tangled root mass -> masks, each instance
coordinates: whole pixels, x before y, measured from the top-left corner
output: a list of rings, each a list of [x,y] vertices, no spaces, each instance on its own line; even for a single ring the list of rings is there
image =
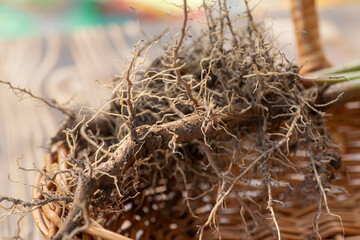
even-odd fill
[[[276,219],[276,209],[280,202],[289,206],[294,196],[316,200],[325,205],[331,188],[332,169],[337,169],[342,165],[337,150],[328,133],[324,121],[326,103],[320,101],[323,91],[315,85],[307,89],[301,84],[297,67],[288,61],[253,20],[249,10],[247,14],[248,25],[236,32],[224,1],[216,5],[204,5],[208,27],[202,31],[202,36],[191,43],[187,37],[187,10],[185,1],[184,24],[175,44],[167,46],[161,56],[155,60],[145,72],[138,68],[151,46],[158,43],[160,37],[140,42],[135,46],[132,59],[123,76],[117,77],[113,87],[113,97],[102,110],[84,120],[70,120],[66,126],[65,135],[57,135],[54,140],[68,142],[69,152],[66,161],[74,168],[71,177],[73,183],[78,185],[75,193],[64,192],[65,196],[74,197],[74,204],[67,216],[74,216],[86,207],[90,216],[109,229],[117,230],[113,218],[148,219],[132,221],[133,227],[166,229],[170,231],[173,224],[182,229],[185,237],[203,237],[209,227],[216,227],[222,233],[218,214],[234,203],[242,209],[236,213],[240,216],[247,231],[255,226],[247,226],[246,221],[265,222],[279,235],[279,229]],[[54,239],[59,239],[82,223],[68,218]],[[298,181],[288,181],[289,173],[298,173]],[[299,164],[296,156],[308,159]],[[215,7],[219,13],[217,17],[212,16]],[[273,223],[265,219],[270,215]]]

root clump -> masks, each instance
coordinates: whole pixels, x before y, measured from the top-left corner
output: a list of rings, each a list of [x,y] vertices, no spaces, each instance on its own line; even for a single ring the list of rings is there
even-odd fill
[[[236,32],[224,1],[217,5],[204,5],[208,28],[203,30],[202,36],[192,43],[187,36],[187,19],[188,11],[185,0],[184,12],[185,20],[175,44],[164,49],[164,53],[144,72],[139,68],[152,45],[157,44],[162,36],[140,42],[134,47],[133,57],[124,74],[114,81],[112,99],[94,115],[89,115],[79,121],[71,118],[52,143],[67,147],[67,154],[58,167],[65,165],[72,173],[58,173],[67,180],[65,185],[54,184],[54,194],[74,199],[64,211],[63,216],[66,220],[53,239],[60,239],[65,236],[79,234],[76,230],[83,224],[90,224],[90,219],[94,219],[107,229],[134,238],[141,229],[144,239],[158,239],[177,235],[185,239],[196,237],[206,239],[217,230],[219,237],[227,233],[226,223],[236,217],[236,224],[242,224],[241,232],[245,238],[261,226],[266,226],[280,238],[280,231],[276,218],[276,207],[295,205],[292,200],[300,197],[326,205],[331,189],[332,170],[341,168],[341,160],[325,126],[324,113],[327,103],[318,100],[324,98],[322,89],[315,85],[307,89],[303,87],[298,74],[299,69],[285,58],[274,46],[261,27],[254,23],[249,9],[246,13],[248,26]],[[218,13],[217,18],[212,14],[216,8]],[[58,153],[53,153],[50,158],[56,158]],[[289,179],[295,174],[298,179]],[[46,169],[43,174],[51,174]]]

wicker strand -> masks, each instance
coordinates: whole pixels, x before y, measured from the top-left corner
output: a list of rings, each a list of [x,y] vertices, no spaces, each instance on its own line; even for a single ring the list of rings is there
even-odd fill
[[[291,8],[293,23],[294,23],[297,43],[299,61],[298,65],[304,67],[300,70],[303,73],[314,71],[331,66],[331,63],[327,59],[323,51],[321,43],[318,22],[318,18],[315,4],[315,0],[291,0],[292,5]]]

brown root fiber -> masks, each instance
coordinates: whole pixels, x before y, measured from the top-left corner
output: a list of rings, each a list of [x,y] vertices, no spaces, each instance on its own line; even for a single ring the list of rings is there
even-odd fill
[[[267,225],[279,239],[281,233],[276,218],[276,208],[280,204],[291,205],[291,199],[295,196],[306,198],[310,202],[316,201],[326,206],[331,187],[332,170],[341,167],[341,160],[325,126],[324,113],[326,93],[316,86],[306,89],[301,84],[297,67],[286,60],[263,33],[262,27],[254,23],[249,9],[246,13],[248,22],[246,27],[236,31],[224,0],[212,5],[204,5],[207,21],[207,27],[196,41],[189,43],[186,26],[188,10],[184,0],[184,23],[175,44],[164,49],[163,55],[156,59],[146,71],[140,71],[139,66],[151,46],[158,43],[160,37],[139,42],[135,47],[133,57],[124,75],[116,79],[113,88],[113,98],[96,114],[68,124],[64,132],[54,138],[58,142],[67,143],[67,154],[62,163],[74,171],[70,178],[67,174],[65,186],[55,182],[57,193],[74,198],[73,203],[67,206],[63,215],[65,221],[53,239],[63,239],[91,218],[110,230],[133,238],[140,228],[145,239],[160,239],[176,235],[183,239],[199,238],[206,239],[217,230],[219,236],[223,235],[221,216],[229,204],[238,206],[238,210],[232,214],[243,226],[241,230],[245,237],[260,225]],[[290,172],[301,176],[299,181],[290,181],[287,177]],[[304,164],[297,164],[296,156],[310,159]],[[126,228],[125,220],[131,221]]]
[[[275,206],[279,202],[286,202],[289,195],[298,194],[311,190],[309,197],[326,205],[327,193],[330,188],[331,169],[340,164],[336,154],[336,149],[327,133],[323,118],[324,114],[317,102],[322,96],[316,86],[306,90],[297,77],[298,68],[287,61],[260,32],[261,27],[255,24],[248,10],[249,24],[245,29],[235,33],[224,2],[220,1],[218,5],[203,7],[207,10],[208,26],[207,35],[188,45],[186,32],[188,9],[184,1],[184,23],[176,44],[165,49],[163,56],[159,57],[143,75],[137,68],[140,58],[159,38],[139,43],[135,46],[133,58],[124,76],[117,79],[108,113],[98,115],[85,123],[81,122],[68,133],[76,136],[78,129],[82,129],[73,149],[74,156],[68,158],[69,163],[85,173],[79,180],[72,207],[64,224],[53,239],[60,239],[80,225],[82,208],[89,209],[89,215],[106,226],[109,216],[124,217],[129,214],[135,214],[152,226],[163,218],[169,219],[159,228],[169,231],[178,218],[188,218],[183,235],[187,238],[198,236],[201,240],[211,226],[217,228],[221,237],[221,224],[217,215],[226,207],[228,201],[235,198],[244,210],[244,219],[266,222],[265,217],[269,212],[277,237],[281,235],[276,218]],[[297,186],[280,182],[289,171],[294,171],[302,175],[304,180]],[[305,167],[296,165],[289,157],[298,152],[307,155],[310,160]],[[260,182],[256,191],[250,196],[249,189],[255,178]],[[210,13],[216,6],[220,16],[216,20]],[[208,203],[211,210],[201,210]],[[86,159],[80,155],[79,151],[86,152]],[[125,208],[130,204],[131,212]],[[210,200],[204,201],[207,196]],[[155,216],[155,222],[151,218]]]

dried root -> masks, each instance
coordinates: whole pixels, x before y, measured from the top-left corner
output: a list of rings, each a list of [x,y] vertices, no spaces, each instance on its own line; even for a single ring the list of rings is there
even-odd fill
[[[147,71],[140,71],[139,67],[145,60],[150,47],[158,42],[165,33],[153,39],[139,42],[134,49],[133,57],[123,76],[117,78],[113,88],[113,98],[96,114],[67,124],[66,134],[57,136],[55,141],[67,142],[69,152],[65,161],[73,173],[68,182],[76,186],[76,190],[72,187],[63,190],[66,197],[71,192],[71,199],[52,197],[52,201],[63,201],[72,202],[71,208],[66,209],[65,221],[53,239],[62,239],[89,221],[88,216],[106,225],[106,215],[125,216],[128,211],[125,206],[131,203],[133,212],[145,218],[152,214],[159,216],[183,216],[184,212],[191,214],[191,229],[199,225],[198,236],[201,240],[211,226],[216,228],[221,236],[221,225],[217,216],[227,205],[227,201],[236,201],[241,208],[241,220],[253,220],[257,224],[265,221],[269,213],[276,228],[267,223],[279,240],[281,232],[276,219],[276,207],[296,194],[301,194],[307,190],[312,191],[312,200],[318,200],[328,209],[326,203],[331,187],[331,170],[342,165],[336,149],[326,130],[324,118],[329,96],[320,88],[314,85],[308,89],[303,88],[297,67],[288,62],[263,33],[262,27],[254,22],[246,0],[248,26],[236,32],[225,1],[203,5],[206,13],[207,29],[199,39],[189,44],[187,36],[187,24],[188,8],[184,0],[184,22],[175,45],[165,48],[163,55],[154,61]],[[296,172],[304,177],[301,184],[282,183],[289,172]],[[297,166],[294,156],[299,152],[310,159],[305,166]],[[247,194],[254,179],[260,182],[255,193]],[[211,210],[207,211],[200,209],[207,204],[211,205]],[[186,238],[195,237],[195,232],[188,232]],[[4,199],[18,205],[25,204],[9,199]],[[44,204],[45,200],[34,205],[38,206]],[[217,11],[218,15],[215,19],[212,13]],[[162,206],[151,210],[153,205]],[[170,224],[163,227],[170,229]],[[248,235],[248,227],[244,221]]]

